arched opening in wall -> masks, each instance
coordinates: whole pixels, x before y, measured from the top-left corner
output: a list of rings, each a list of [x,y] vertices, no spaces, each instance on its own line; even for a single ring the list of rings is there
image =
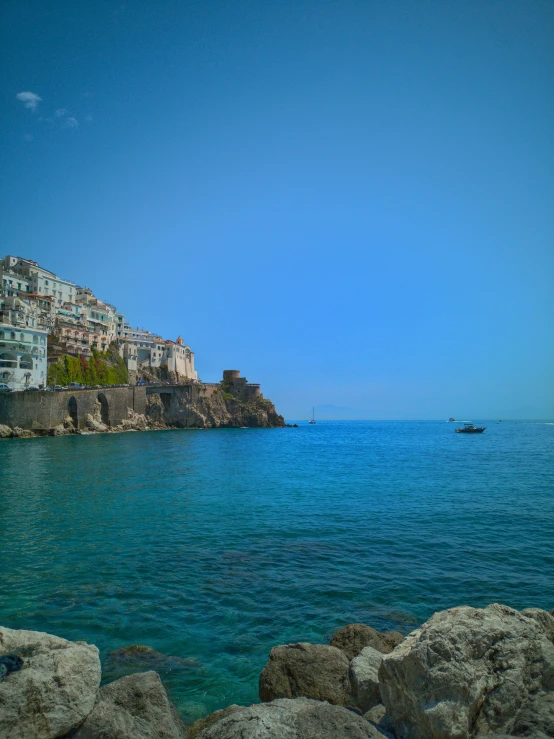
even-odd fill
[[[77,402],[75,397],[71,396],[68,402],[68,413],[70,417],[75,428],[78,428],[78,415]]]
[[[33,361],[31,356],[27,354],[21,356],[19,365],[21,370],[22,369],[31,370],[33,369]]]
[[[8,369],[17,369],[17,356],[14,354],[6,352],[0,354],[0,367]]]
[[[110,422],[109,417],[109,407],[108,402],[104,394],[100,393],[97,398],[97,399],[101,406],[101,420],[103,424],[109,426]]]

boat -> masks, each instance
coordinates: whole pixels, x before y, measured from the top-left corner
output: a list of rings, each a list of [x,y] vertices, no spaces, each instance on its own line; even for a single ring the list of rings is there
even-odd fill
[[[486,427],[477,427],[472,423],[464,422],[464,426],[461,428],[456,428],[455,431],[457,433],[483,433]]]
[[[312,418],[309,422],[309,424],[316,424],[315,417],[315,409],[313,406],[313,413]]]
[[[455,422],[456,420],[455,418],[451,417],[447,420],[450,422]]]

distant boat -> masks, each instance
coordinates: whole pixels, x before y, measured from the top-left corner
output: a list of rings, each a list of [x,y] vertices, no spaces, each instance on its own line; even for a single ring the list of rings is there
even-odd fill
[[[455,431],[457,433],[483,433],[486,427],[477,427],[471,423],[464,422],[463,428],[456,428]]]
[[[447,420],[450,422],[455,422],[456,420],[455,418],[451,417]]]
[[[313,406],[313,413],[312,418],[309,422],[309,424],[316,424],[315,417],[315,409]]]

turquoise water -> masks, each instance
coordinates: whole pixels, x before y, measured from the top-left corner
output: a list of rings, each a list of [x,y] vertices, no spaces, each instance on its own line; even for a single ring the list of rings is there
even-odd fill
[[[271,647],[281,642],[327,640],[338,627],[356,620],[406,633],[437,610],[460,604],[480,606],[496,601],[517,607],[554,608],[554,424],[523,422],[489,422],[484,436],[455,435],[453,424],[442,422],[329,422],[295,429],[191,430],[0,441],[0,623],[9,627],[35,629],[94,643],[101,649],[107,681],[133,668],[108,658],[111,650],[138,643],[183,660],[161,660],[158,665],[169,692],[188,721],[232,702],[248,704],[257,700],[257,678]]]

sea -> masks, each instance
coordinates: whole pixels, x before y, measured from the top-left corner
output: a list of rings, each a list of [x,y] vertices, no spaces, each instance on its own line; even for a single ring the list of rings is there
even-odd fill
[[[258,701],[258,678],[273,645],[302,641],[327,642],[338,628],[355,621],[408,633],[439,610],[463,604],[480,607],[496,601],[520,609],[527,607],[554,608],[554,422],[487,421],[484,435],[454,434],[455,424],[442,421],[410,422],[299,422],[299,428],[176,430],[0,441],[0,624],[9,628],[39,630],[99,646],[105,683],[139,669],[158,669],[171,697],[188,723],[230,703],[249,704]],[[153,651],[126,649],[134,644]]]

